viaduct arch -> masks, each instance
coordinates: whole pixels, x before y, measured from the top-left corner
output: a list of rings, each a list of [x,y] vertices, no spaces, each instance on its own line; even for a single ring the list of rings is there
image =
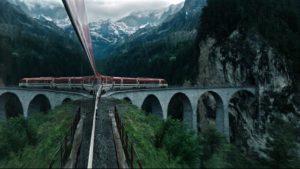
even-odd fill
[[[47,99],[47,96],[46,96],[42,94],[39,94],[37,95],[30,101],[28,109],[28,113],[29,115],[33,113],[47,113],[51,108],[50,102],[48,97]]]
[[[202,125],[203,119],[215,119],[215,125],[217,130],[222,133],[226,136],[229,141],[230,137],[230,122],[229,118],[230,106],[230,102],[233,96],[241,91],[245,91],[255,96],[256,96],[257,91],[256,87],[228,87],[224,88],[177,88],[155,89],[141,89],[137,90],[115,91],[111,91],[106,93],[103,97],[112,97],[118,99],[123,99],[130,100],[132,104],[142,109],[147,110],[151,110],[150,112],[162,112],[162,118],[166,120],[169,116],[180,120],[184,122],[190,128],[200,132],[205,129]],[[214,109],[210,112],[206,110],[201,116],[199,113],[199,107],[204,107],[200,103],[206,95],[210,95],[213,99],[215,103]],[[145,104],[148,103],[148,106]],[[160,106],[157,104],[160,103]]]
[[[58,91],[43,89],[34,89],[12,88],[0,88],[0,120],[6,120],[7,118],[14,117],[20,115],[24,116],[26,119],[31,113],[40,112],[46,112],[51,109],[64,103],[73,100],[77,100],[81,99],[92,98],[92,96],[87,94],[81,93],[70,92],[62,91]]]
[[[142,105],[142,109],[147,113],[150,113],[155,115],[161,118],[163,118],[163,114],[162,107],[159,100],[158,99],[155,95],[148,95],[144,100]]]
[[[23,108],[20,100],[18,96],[15,94],[11,92],[7,92],[0,95],[0,119],[3,120],[8,119],[6,118],[16,117],[24,114]]]

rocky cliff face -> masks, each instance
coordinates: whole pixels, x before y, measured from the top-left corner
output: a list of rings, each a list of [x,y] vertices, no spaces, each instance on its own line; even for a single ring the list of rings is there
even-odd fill
[[[169,29],[173,31],[176,30],[185,30],[187,31],[195,29],[195,25],[197,25],[200,16],[202,12],[202,8],[206,5],[206,1],[208,0],[186,0],[182,9],[175,15],[165,22],[162,26],[162,28],[168,27]]]
[[[219,83],[226,85],[238,86],[245,85],[257,85],[261,87],[265,87],[275,89],[279,91],[283,88],[290,86],[292,82],[288,74],[287,67],[284,57],[275,50],[257,34],[251,33],[246,35],[242,34],[238,31],[234,31],[228,38],[228,39],[221,43],[212,38],[208,38],[199,44],[200,51],[199,64],[199,73],[198,80],[199,84],[208,85],[212,85]]]
[[[293,80],[290,76],[286,62],[285,56],[281,55],[277,50],[273,48],[261,37],[254,31],[246,33],[242,33],[236,30],[229,37],[222,41],[217,41],[216,39],[209,37],[199,43],[199,54],[198,63],[199,67],[198,84],[204,86],[226,85],[227,86],[242,86],[249,85],[258,87],[258,100],[246,93],[239,93],[233,96],[230,105],[231,140],[242,147],[243,151],[248,154],[258,154],[264,157],[263,149],[265,149],[267,140],[270,136],[268,130],[273,122],[274,118],[279,118],[295,126],[299,126],[299,121],[300,112],[295,103]]]

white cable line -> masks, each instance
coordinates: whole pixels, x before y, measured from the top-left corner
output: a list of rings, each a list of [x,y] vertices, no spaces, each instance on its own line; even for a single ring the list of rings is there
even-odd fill
[[[95,105],[93,119],[93,123],[91,136],[89,152],[88,164],[87,168],[93,168],[93,159],[94,147],[95,131],[96,119],[96,115],[98,108],[98,103],[101,96],[102,86],[103,85],[100,85],[96,95]]]

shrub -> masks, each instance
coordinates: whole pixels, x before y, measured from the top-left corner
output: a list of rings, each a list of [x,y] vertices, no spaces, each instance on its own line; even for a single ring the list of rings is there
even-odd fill
[[[48,114],[41,113],[37,113],[31,114],[29,118],[25,119],[22,117],[17,117],[8,119],[7,121],[0,124],[0,167],[11,168],[27,168],[31,167],[36,168],[43,168],[48,167],[50,160],[56,159],[58,162],[58,155],[54,156],[59,146],[62,139],[66,134],[72,122],[72,113],[74,113],[77,106],[76,104],[67,104],[50,111]],[[54,167],[59,167],[57,162],[56,164],[55,162]]]
[[[178,159],[180,163],[184,166],[188,166],[192,168],[198,167],[201,150],[200,144],[198,144],[198,137],[195,133],[191,131],[179,121],[177,120],[172,119],[168,119],[166,122],[162,123],[161,128],[157,134],[156,135],[156,142],[155,142],[157,147],[163,147],[171,158]]]
[[[142,160],[145,168],[253,168],[259,164],[243,156],[239,150],[233,145],[227,142],[226,138],[213,127],[209,127],[206,131],[198,135],[184,125],[180,121],[173,119],[169,119],[165,121],[159,120],[158,117],[150,115],[146,115],[146,113],[140,111],[133,107],[129,106],[130,108],[123,114],[124,124],[130,138],[134,143],[141,160]]]
[[[37,134],[36,130],[33,126],[29,124],[27,120],[26,120],[22,117],[14,117],[16,118],[11,118],[6,122],[2,122],[0,125],[1,125],[0,130],[0,137],[1,141],[0,146],[0,160],[9,156],[10,153],[14,153],[17,154],[21,152],[23,152],[22,151],[26,145],[35,145],[37,141]]]
[[[297,156],[297,149],[296,140],[295,136],[296,136],[295,130],[291,125],[284,121],[276,118],[270,128],[270,136],[273,138],[267,140],[267,148],[266,152],[270,159],[266,161],[266,165],[271,168],[298,168],[300,167],[300,163],[298,162],[299,156],[298,154]]]

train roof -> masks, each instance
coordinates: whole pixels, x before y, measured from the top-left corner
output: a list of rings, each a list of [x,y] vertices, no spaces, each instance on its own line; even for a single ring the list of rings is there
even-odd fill
[[[35,77],[31,78],[24,78],[21,80],[50,80],[54,78],[52,77]]]
[[[133,78],[135,77],[117,77],[101,75],[102,76],[95,76],[91,75],[93,76],[88,76],[72,77],[41,77],[25,78],[20,79],[23,80],[54,80],[71,79],[83,80],[88,79],[96,79],[107,78],[117,80],[130,80],[147,81],[166,81],[165,79],[159,78],[153,78],[139,77]]]

